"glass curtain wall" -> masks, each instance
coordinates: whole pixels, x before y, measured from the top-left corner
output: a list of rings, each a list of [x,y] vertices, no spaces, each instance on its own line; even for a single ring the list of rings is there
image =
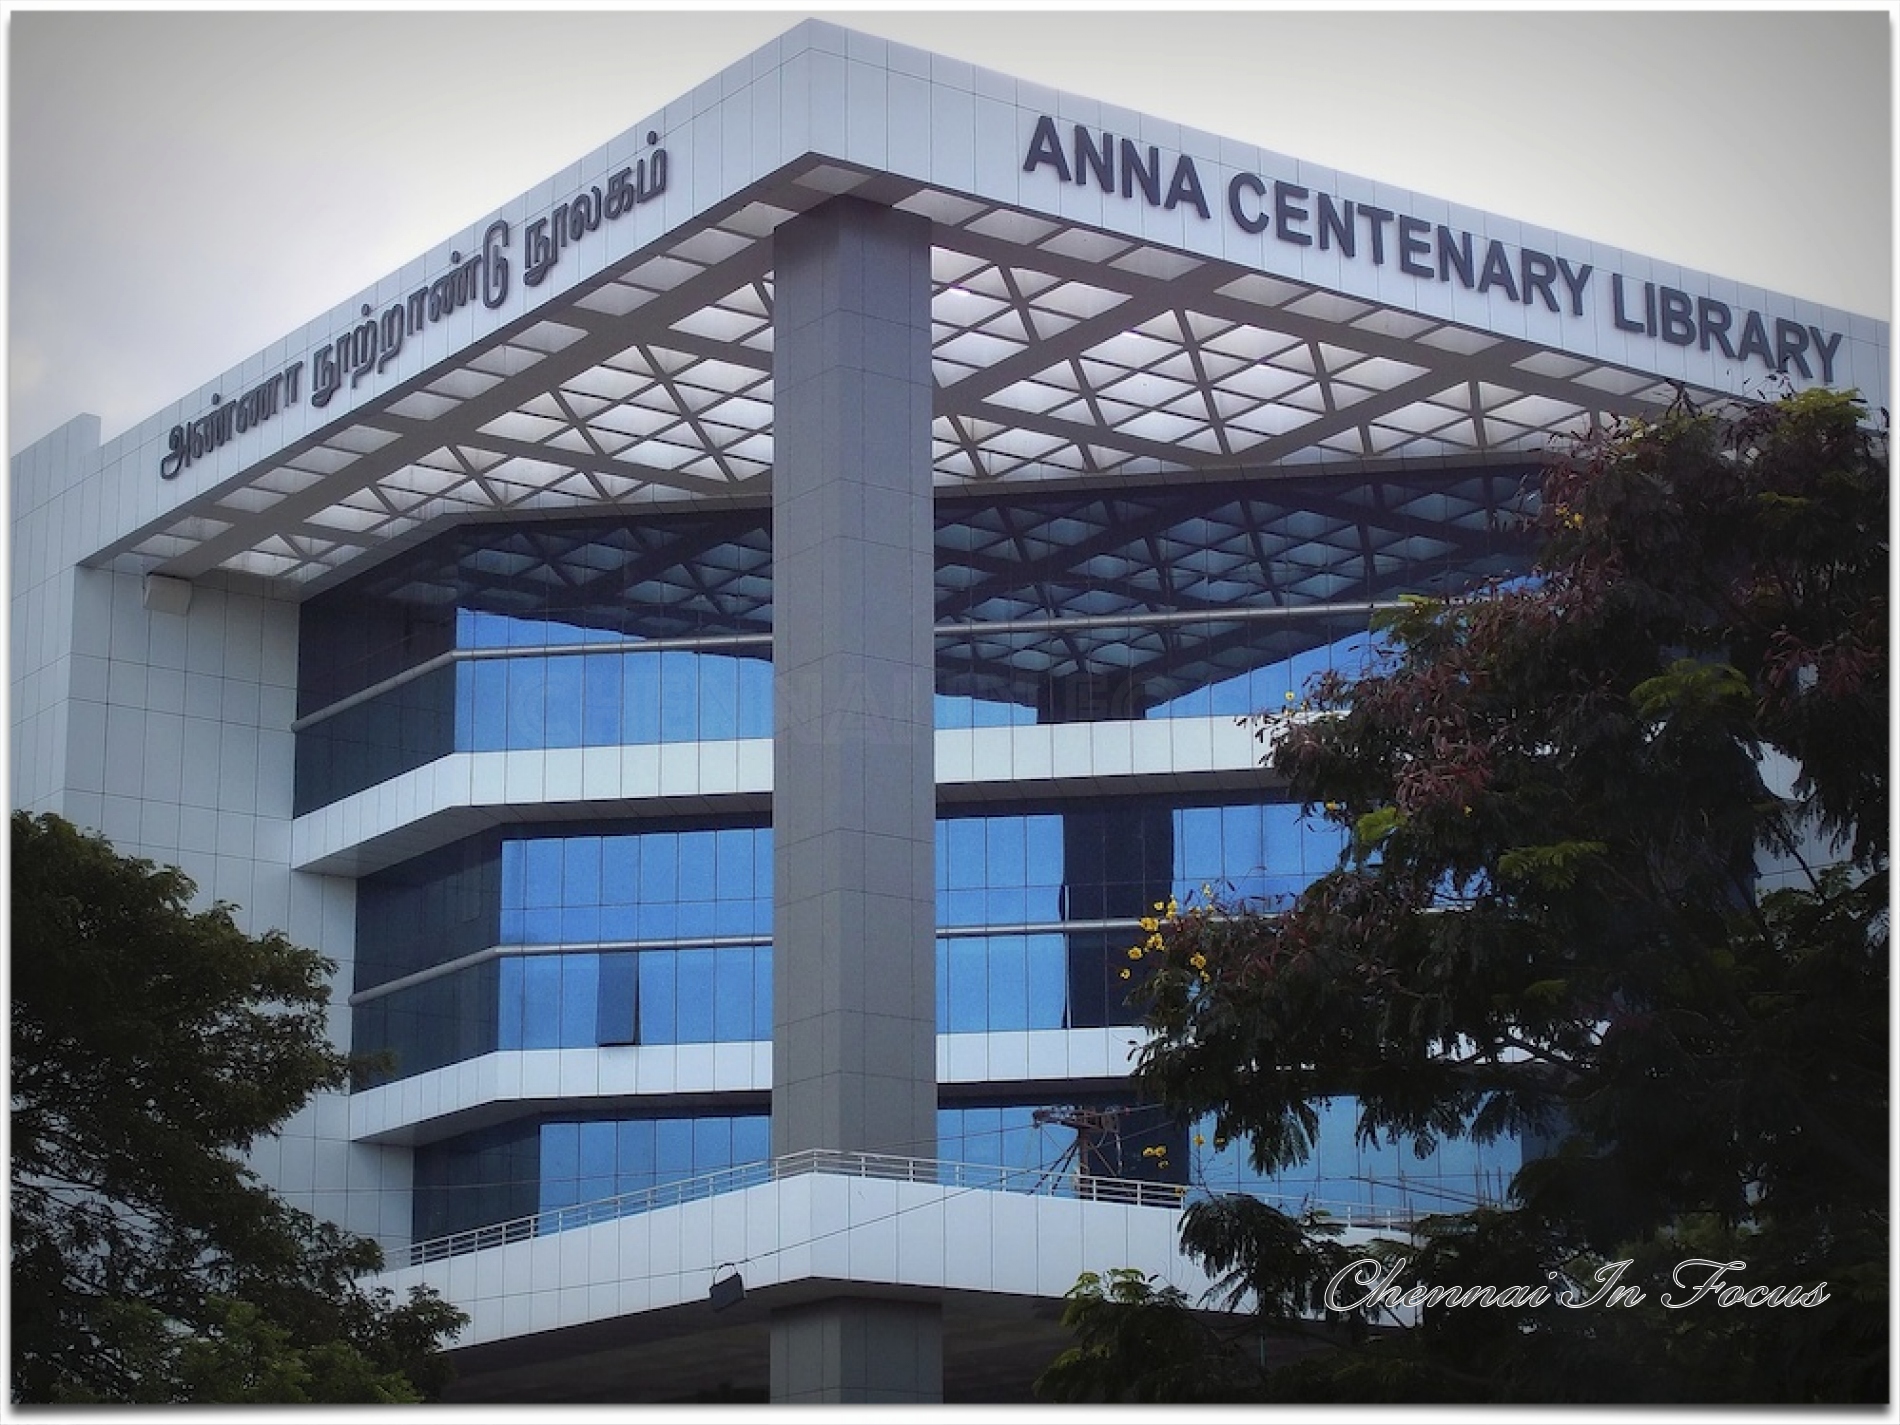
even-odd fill
[[[1089,491],[1046,487],[937,500],[937,722],[945,730],[1131,719],[1236,718],[1287,705],[1320,669],[1371,666],[1370,616],[1405,593],[1450,591],[1526,569],[1521,471],[1289,476]],[[772,728],[769,510],[757,507],[465,527],[309,601],[301,615],[296,810],[305,814],[447,755],[768,738]],[[764,1042],[771,1034],[771,831],[754,820],[734,818],[509,825],[425,854],[360,881],[354,1018],[357,1047],[380,1054],[363,1087],[496,1052]],[[1171,895],[1186,901],[1206,886],[1274,905],[1335,861],[1338,838],[1269,795],[1209,797],[1174,791],[943,808],[938,825],[937,1028],[954,1036],[1130,1025],[1135,921]],[[762,1111],[540,1115],[418,1149],[417,1236],[535,1215],[706,1173],[766,1152]],[[997,1084],[946,1089],[935,1155],[1060,1184],[1126,1177],[1193,1191],[1259,1188],[1230,1153],[1100,1092],[1076,1102],[1024,1102]],[[1329,1131],[1300,1194],[1356,1202],[1350,1182],[1423,1181]],[[1452,1176],[1491,1169],[1439,1151]]]
[[[358,1079],[363,1087],[495,1051],[769,1040],[771,1024],[771,848],[769,827],[736,825],[642,828],[568,825],[489,832],[360,881],[354,1042],[379,1062]],[[1207,885],[1271,905],[1289,897],[1337,858],[1338,834],[1281,801],[1173,804],[1143,799],[1126,803],[1056,803],[1033,811],[954,814],[937,823],[937,1029],[947,1033],[1070,1029],[1134,1022],[1125,950],[1138,938],[1134,924],[1157,900],[1190,898]]]
[[[1372,477],[1296,476],[1094,492],[1058,491],[939,497],[937,519],[938,725],[948,728],[1121,719],[1240,716],[1281,705],[1321,668],[1366,666],[1368,612],[1407,593],[1445,593],[1527,568],[1525,472],[1502,469]],[[468,528],[453,531],[308,602],[301,617],[295,810],[306,813],[449,754],[769,737],[771,596],[769,510],[741,508]]]

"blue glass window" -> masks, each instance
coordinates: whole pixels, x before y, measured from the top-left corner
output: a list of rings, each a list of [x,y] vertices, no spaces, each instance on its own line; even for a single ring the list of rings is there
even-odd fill
[[[589,1121],[580,1125],[579,1181],[575,1197],[579,1202],[594,1202],[613,1196],[617,1191],[618,1125],[611,1121]]]
[[[655,1185],[657,1177],[656,1125],[652,1119],[623,1120],[618,1125],[618,1154],[616,1168],[616,1193],[628,1193],[642,1191]]]
[[[1064,878],[1064,818],[1058,814],[952,817],[937,823],[936,873],[939,926],[1015,925],[1051,922],[1062,918],[1061,889]]]
[[[739,682],[737,659],[720,656],[702,656],[697,659],[699,718],[696,734],[701,740],[728,740],[739,736],[738,698]]]
[[[649,654],[622,657],[622,707],[621,740],[627,744],[642,745],[661,742],[661,659]]]
[[[497,1048],[505,1051],[524,1049],[524,1029],[521,1007],[524,1001],[524,974],[527,961],[519,957],[500,958],[497,965],[498,979]],[[359,1038],[361,1032],[359,1011]]]
[[[581,657],[567,656],[532,661],[515,666],[531,666],[540,661],[545,685],[544,729],[537,738],[530,732],[529,747],[565,748],[583,745],[584,661]]]
[[[718,934],[748,934],[766,927],[753,925],[750,914],[751,904],[760,894],[758,879],[759,865],[757,838],[749,831],[727,830],[714,833],[715,861],[714,882],[711,893],[723,912],[733,908],[745,911],[743,920],[729,917],[719,924]],[[769,866],[769,850],[765,858]]]
[[[555,1216],[564,1208],[593,1203],[761,1161],[769,1155],[769,1119],[764,1114],[563,1119],[544,1116],[427,1145],[417,1150],[414,1228],[418,1241],[540,1213],[541,1232],[578,1224]],[[626,1203],[626,1210],[639,1210],[641,1202]]]
[[[938,884],[948,891],[982,889],[986,879],[984,862],[985,821],[972,816],[938,823],[937,841],[939,849]]]
[[[750,949],[722,948],[713,951],[713,1020],[711,1038],[716,1042],[737,1042],[752,1039],[756,1024],[756,992],[753,953]]]
[[[1279,903],[1295,897],[1312,879],[1335,866],[1344,843],[1341,831],[1321,820],[1303,816],[1299,807],[1284,802],[1179,809],[1175,814],[1175,848],[1172,890],[1184,903],[1207,885],[1220,894]]]
[[[988,998],[984,1016],[987,1027],[1000,1030],[1027,1029],[1029,1007],[1027,945],[1020,937],[999,937],[989,941],[988,970]]]
[[[946,1163],[976,1165],[1004,1170],[995,1185],[1015,1190],[1033,1191],[1072,1167],[1076,1134],[1056,1124],[1035,1122],[1037,1106],[1024,1104],[943,1107],[938,1110],[938,1157]]]
[[[622,716],[620,659],[611,654],[597,654],[580,659],[582,680],[581,725],[577,746],[611,746],[622,742],[621,721]]]
[[[503,843],[504,885],[508,884],[506,864],[511,857],[519,856],[523,860],[522,917],[524,943],[555,943],[560,939],[565,856],[562,842],[550,837],[529,840],[508,840]]]
[[[713,1038],[714,1006],[714,986],[713,967],[715,951],[707,949],[686,949],[675,952],[678,964],[677,1001],[675,1007],[675,1030],[678,1043],[712,1042]]]
[[[1032,936],[1005,935],[941,937],[938,941],[936,978],[938,1032],[979,1032],[991,1030],[1059,1029],[1065,1027],[1067,962],[1065,937],[1055,934]]]
[[[730,1120],[717,1117],[692,1119],[692,1161],[695,1173],[705,1171],[707,1166],[725,1167],[732,1164],[732,1143]]]
[[[1362,629],[1325,644],[1190,691],[1150,707],[1145,714],[1150,719],[1203,716],[1242,717],[1285,709],[1290,692],[1296,701],[1304,695],[1314,676],[1333,668],[1354,677],[1377,670],[1384,656],[1370,633]]]
[[[667,650],[658,655],[660,663],[660,742],[693,741],[699,736],[697,660],[693,654]]]
[[[606,835],[602,838],[601,891],[603,905],[617,907],[635,905],[639,899],[639,873],[641,837],[633,834]]]
[[[646,952],[637,956],[638,1001],[640,1017],[639,1034],[642,1041],[650,1043],[682,1043],[677,1017],[679,975],[677,955],[669,952]]]
[[[676,904],[678,896],[677,864],[678,860],[677,837],[658,835],[641,838],[639,901],[643,906]]]
[[[1034,725],[1038,720],[1035,708],[1026,705],[968,696],[938,693],[935,699],[935,726],[940,730],[982,727]]]
[[[656,1174],[659,1181],[672,1181],[692,1175],[696,1167],[693,1156],[694,1126],[690,1119],[662,1119],[656,1123]]]
[[[1467,1139],[1440,1139],[1433,1150],[1421,1158],[1410,1141],[1362,1143],[1357,1135],[1357,1103],[1343,1097],[1322,1104],[1316,1141],[1306,1162],[1269,1176],[1255,1172],[1248,1162],[1244,1143],[1215,1146],[1211,1122],[1194,1126],[1190,1182],[1210,1192],[1242,1192],[1272,1200],[1292,1211],[1312,1206],[1342,1217],[1385,1209],[1409,1213],[1456,1212],[1483,1202],[1502,1202],[1523,1159],[1523,1147],[1513,1138],[1482,1145]]]
[[[560,968],[561,1004],[557,1042],[562,1046],[585,1045],[595,1043],[598,1029],[599,1007],[597,993],[600,971],[600,956],[591,954],[557,956]]]
[[[548,1123],[541,1129],[540,1206],[543,1211],[568,1206],[580,1201],[580,1123]]]
[[[732,1157],[735,1165],[766,1161],[771,1155],[770,1117],[761,1114],[736,1116],[732,1118]]]
[[[563,976],[561,956],[533,956],[522,961],[521,1048],[538,1049],[559,1047],[562,1019],[560,1008]],[[509,1006],[503,1005],[506,1014]]]
[[[602,837],[583,835],[566,838],[561,844],[563,859],[561,902],[564,907],[597,906],[603,898],[602,867]]]
[[[1287,592],[1270,569],[1317,593],[1303,556],[1287,544],[1362,525],[1381,553],[1334,572],[1326,597],[1384,600],[1406,589],[1442,590],[1527,568],[1532,549],[1498,517],[1520,500],[1517,472],[1430,473],[1426,492],[1409,477],[1317,477],[1276,488],[1183,486],[1114,493],[1049,491],[938,502],[936,599],[941,620],[963,626],[938,640],[936,715],[939,727],[978,728],[1097,717],[1237,716],[1282,705],[1319,667],[1364,668],[1371,646],[1356,606],[1268,620],[1223,618],[1220,611],[1269,605]],[[300,611],[298,715],[309,717],[389,680],[412,676],[447,653],[506,654],[490,664],[452,663],[442,689],[419,690],[433,671],[298,733],[296,807],[303,813],[455,750],[589,746],[770,734],[771,535],[768,510],[723,509],[463,526],[311,598]],[[1092,618],[1090,627],[985,629],[984,618]],[[1446,542],[1392,528],[1424,512],[1446,523]],[[760,640],[739,650],[723,642],[698,654],[656,642],[737,636]],[[1141,618],[1192,608],[1217,611],[1161,626]],[[1134,619],[1118,628],[1100,621],[1120,610]],[[1236,554],[1252,538],[1273,553]]]
[[[944,948],[939,994],[945,1008],[939,1016],[940,1027],[947,1032],[973,1032],[984,1029],[988,1003],[988,972],[987,941],[978,937],[966,937],[939,942]]]
[[[773,958],[769,946],[758,946],[750,951],[753,969],[753,1021],[751,1039],[756,1042],[769,1042],[772,1036],[772,1022],[774,998],[773,977]]]
[[[640,1043],[637,956],[629,952],[601,954],[594,1041],[602,1045],[622,1045]]]
[[[545,718],[548,698],[545,661],[540,659],[519,658],[507,660],[504,665],[507,677],[505,747],[522,746],[540,748],[548,745]]]
[[[581,632],[530,620],[504,620],[486,616],[463,632],[462,647],[506,648],[512,656],[468,659],[389,689],[357,707],[326,717],[298,735],[297,811],[309,811],[453,751],[483,752],[663,743],[771,736],[772,680],[769,658],[682,650],[646,652],[635,646],[590,653],[526,652],[550,642],[582,642]]]
[[[994,1168],[996,1188],[1076,1191],[1091,1177],[1180,1182],[1190,1191],[1246,1191],[1293,1209],[1315,1206],[1345,1217],[1383,1208],[1416,1214],[1502,1200],[1523,1157],[1520,1145],[1447,1140],[1423,1158],[1408,1144],[1357,1145],[1352,1100],[1326,1103],[1314,1155],[1303,1166],[1269,1177],[1251,1171],[1239,1143],[1215,1149],[1205,1122],[1183,1135],[1159,1124],[1152,1111],[1099,1098],[1068,1104],[951,1104],[937,1112],[937,1156],[949,1164]],[[416,1151],[416,1238],[423,1239],[541,1212],[544,1232],[580,1223],[555,1216],[560,1210],[713,1174],[768,1158],[772,1132],[764,1112],[694,1117],[539,1117],[433,1144]],[[1083,1149],[1073,1123],[1036,1118],[1039,1109],[1101,1114],[1114,1126]],[[1165,1145],[1161,1159],[1182,1158],[1165,1170],[1143,1150]]]
[[[771,841],[767,827],[640,830],[527,828],[455,846],[363,882],[358,988],[496,945],[534,947],[535,954],[503,953],[481,979],[465,970],[361,1006],[356,1017],[359,1048],[392,1050],[403,1074],[492,1050],[767,1040],[771,1022]],[[981,932],[938,939],[936,1024],[941,1032],[1045,1030],[1130,1022],[1123,968],[1130,931],[1088,921],[1138,915],[1171,889],[1185,899],[1206,882],[1244,895],[1289,894],[1335,862],[1339,834],[1280,803],[1231,803],[1170,808],[1147,801],[1123,809],[1093,801],[1062,810],[945,817],[938,822],[939,924]],[[1018,927],[1058,925],[1066,915],[1083,924],[1031,934]],[[760,944],[716,944],[749,936]]]
[[[741,738],[757,739],[771,737],[773,718],[772,687],[772,664],[763,657],[734,658],[738,676],[738,703],[735,735]]]

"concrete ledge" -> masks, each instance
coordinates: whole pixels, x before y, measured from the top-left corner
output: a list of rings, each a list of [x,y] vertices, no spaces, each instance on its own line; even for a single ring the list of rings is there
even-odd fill
[[[728,1108],[765,1104],[771,1087],[771,1044],[763,1042],[498,1051],[348,1095],[349,1137],[358,1143],[413,1145],[472,1130],[543,1108],[608,1105],[662,1099],[704,1104],[714,1095]],[[1125,1080],[1141,1036],[1137,1029],[1125,1027],[937,1035],[937,1084],[1052,1082],[1071,1096],[1078,1082]]]
[[[772,746],[769,738],[738,741],[453,754],[295,819],[291,829],[291,866],[303,872],[362,876],[502,822],[694,813],[769,812],[772,783]],[[1121,794],[1150,787],[1198,790],[1256,790],[1272,783],[1259,763],[1263,750],[1250,729],[1229,716],[942,730],[935,732],[935,780],[940,805],[1033,797]]]

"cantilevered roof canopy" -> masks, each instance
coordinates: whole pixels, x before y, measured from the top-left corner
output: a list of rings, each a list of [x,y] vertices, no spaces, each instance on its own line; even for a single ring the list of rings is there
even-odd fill
[[[767,500],[773,464],[773,229],[842,192],[928,216],[933,226],[934,471],[944,497],[1066,483],[1108,499],[1128,477],[1251,483],[1342,466],[1376,474],[1418,467],[1523,467],[1565,435],[1687,395],[1699,400],[1820,383],[1885,390],[1888,334],[1879,324],[1452,205],[809,21],[448,243],[114,443],[105,475],[126,488],[127,519],[93,561],[184,578],[263,580],[301,597],[458,522]],[[1358,559],[1358,536],[1330,546]]]

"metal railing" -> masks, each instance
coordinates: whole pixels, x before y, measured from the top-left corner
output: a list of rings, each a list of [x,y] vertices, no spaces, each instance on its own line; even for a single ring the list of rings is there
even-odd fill
[[[413,1244],[407,1251],[407,1265],[419,1265],[640,1214],[800,1176],[822,1174],[931,1185],[965,1191],[1001,1191],[1178,1211],[1198,1190],[1182,1184],[1114,1178],[1043,1168],[1023,1168],[824,1149],[812,1149],[578,1204],[547,1209],[534,1214]],[[1403,1231],[1421,1214],[1409,1208],[1369,1207],[1362,1203],[1322,1202],[1290,1194],[1280,1200],[1288,1211],[1322,1210],[1341,1226]]]

